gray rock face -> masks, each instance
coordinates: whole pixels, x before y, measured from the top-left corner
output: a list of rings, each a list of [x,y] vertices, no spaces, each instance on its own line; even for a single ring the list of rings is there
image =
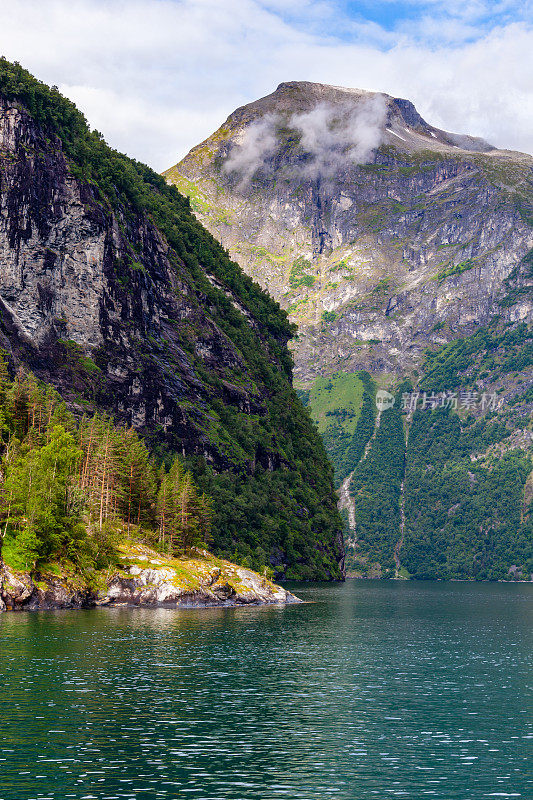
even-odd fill
[[[172,606],[238,605],[284,603],[298,602],[295,596],[280,587],[262,579],[254,573],[243,568],[236,568],[236,585],[225,581],[219,582],[220,569],[214,568],[207,577],[205,582],[201,587],[193,588],[176,585],[176,572],[170,567],[142,568],[135,566],[129,568],[130,577],[114,575],[105,592],[100,593],[98,604],[103,605],[122,604],[137,605]]]
[[[79,185],[68,173],[61,151],[37,152],[41,143],[35,140],[22,110],[0,99],[0,145],[6,165],[0,203],[0,301],[24,337],[40,345],[45,341],[52,319],[60,320],[67,337],[85,347],[95,347],[102,343],[99,315],[101,297],[106,287],[101,265],[104,261],[107,231],[101,220],[93,220]],[[39,160],[47,158],[56,178],[41,186],[42,196],[32,190],[33,174],[39,167]],[[19,160],[21,148],[25,148],[24,163]],[[118,230],[114,230],[114,244],[118,245]]]
[[[74,411],[86,412],[92,399],[94,408],[105,408],[118,420],[154,437],[155,430],[166,445],[184,453],[197,453],[219,468],[228,468],[227,458],[208,441],[203,413],[215,391],[196,376],[197,366],[226,380],[238,370],[244,377],[248,371],[242,355],[202,305],[204,300],[149,217],[126,209],[111,210],[96,188],[73,177],[59,140],[48,137],[23,108],[0,97],[0,346],[8,352],[15,367],[22,362],[40,378],[53,383]],[[261,396],[227,381],[218,392],[222,401],[248,414],[265,411]],[[250,323],[257,325],[247,310]]]
[[[279,300],[299,326],[300,336],[295,351],[295,378],[304,383],[318,376],[364,368],[373,373],[402,375],[418,366],[426,347],[469,334],[498,314],[513,321],[533,319],[531,295],[502,308],[499,303],[509,290],[508,278],[516,288],[533,283],[521,273],[521,261],[533,246],[531,183],[533,176],[533,158],[523,154],[497,150],[481,140],[444,132],[424,122],[410,102],[378,94],[307,83],[287,83],[265,98],[235,111],[221,128],[164,175],[189,195],[198,216],[247,272]]]
[[[70,579],[62,579],[52,576],[46,576],[46,580],[41,580],[42,576],[18,572],[11,569],[0,560],[0,612],[14,610],[75,609],[87,608],[95,605],[95,593],[86,587],[81,587],[74,581]]]

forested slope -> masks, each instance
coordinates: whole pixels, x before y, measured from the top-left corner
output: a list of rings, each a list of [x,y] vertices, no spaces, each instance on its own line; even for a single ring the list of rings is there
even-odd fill
[[[57,389],[77,419],[100,410],[144,436],[161,464],[168,466],[178,452],[201,488],[209,493],[216,508],[211,532],[215,551],[256,567],[271,563],[278,574],[296,577],[340,578],[343,553],[340,521],[336,508],[331,469],[316,430],[291,387],[292,362],[286,344],[293,332],[284,311],[231,261],[223,249],[192,216],[187,199],[147,167],[109,149],[98,132],[90,131],[81,113],[54,88],[49,89],[18,66],[0,60],[0,339],[12,375],[21,366]]]
[[[417,383],[400,385],[393,408],[382,412],[379,426],[366,456],[353,472],[351,487],[356,525],[347,560],[348,569],[356,574],[446,579],[528,579],[533,572],[533,392],[533,330],[524,323],[508,324],[496,319],[472,336],[458,340],[429,353]]]
[[[53,388],[21,372],[11,381],[4,361],[0,356],[0,454],[2,469],[0,516],[0,547],[3,559],[15,569],[29,571],[47,564],[70,562],[83,573],[107,567],[117,562],[117,548],[123,537],[136,536],[170,556],[185,552],[195,547],[205,548],[211,541],[212,503],[207,496],[199,492],[190,472],[184,470],[179,458],[175,458],[168,470],[158,465],[135,430],[115,425],[107,415],[97,414],[77,421]]]

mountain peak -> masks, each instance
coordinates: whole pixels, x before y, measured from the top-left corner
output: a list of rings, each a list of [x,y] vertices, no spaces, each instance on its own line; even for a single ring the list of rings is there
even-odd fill
[[[408,152],[427,150],[439,151],[456,150],[485,153],[496,149],[482,138],[447,132],[426,122],[411,101],[381,92],[302,81],[287,81],[279,84],[274,92],[235,110],[228,118],[223,127],[231,131],[248,127],[267,117],[279,121],[283,127],[291,127],[296,119],[297,127],[302,115],[307,115],[319,110],[326,125],[340,132],[344,128],[349,127],[353,137],[357,138],[357,126],[363,127],[363,137],[367,138],[369,124],[374,129],[372,139],[377,141],[377,146],[389,145]]]
[[[184,160],[164,174],[190,196],[193,209],[242,267],[287,308],[293,320],[304,326],[321,326],[323,314],[351,320],[344,329],[355,329],[354,338],[360,340],[359,329],[364,327],[369,340],[380,340],[396,318],[391,309],[404,303],[406,342],[418,339],[421,309],[446,277],[464,273],[471,280],[482,262],[487,264],[488,297],[495,289],[490,281],[502,279],[489,272],[509,230],[506,225],[511,219],[514,238],[523,221],[508,187],[528,187],[533,159],[522,154],[499,150],[477,138],[446,132],[426,122],[411,101],[379,92],[300,81],[282,82],[274,92],[236,110],[213,136],[192,150]],[[412,302],[390,298],[385,321],[375,321],[374,306],[386,287],[403,294],[416,295],[422,285],[425,293]],[[336,368],[345,356],[357,367],[375,368],[377,361],[352,356],[351,337],[347,332],[342,357],[333,345],[325,360]],[[394,332],[384,350],[382,369],[400,372],[407,367],[403,348],[396,348]],[[303,345],[296,356],[296,375],[307,379],[319,369]],[[480,233],[477,212],[482,197],[488,229]],[[424,320],[421,350],[432,340],[431,325]],[[354,304],[365,308],[373,322],[364,323]],[[465,315],[465,319],[478,318],[478,307]],[[513,252],[506,268],[520,259]],[[476,296],[471,285],[464,295]],[[531,241],[526,230],[521,241]],[[442,325],[449,324],[443,312]]]
[[[448,133],[429,124],[410,101],[376,92],[295,81],[283,83],[271,94],[237,110],[213,136],[165,175],[190,197],[191,207],[243,269],[284,306],[300,331],[293,345],[296,384],[309,405],[341,485],[342,508],[348,512],[350,570],[362,576],[391,575],[402,566],[419,577],[466,574],[504,576],[523,562],[519,554],[508,564],[496,563],[484,520],[493,518],[494,500],[501,492],[499,469],[507,470],[508,448],[532,448],[525,429],[531,414],[531,332],[527,325],[533,318],[531,156],[494,149],[480,139]],[[374,388],[402,385],[390,407],[374,422]],[[452,404],[433,413],[436,395],[459,399],[466,393],[479,399],[457,418]],[[497,553],[513,552],[519,522],[506,529],[503,519],[497,522],[497,538],[511,532]],[[479,487],[479,522],[465,521],[463,505]],[[489,426],[509,432],[508,444],[488,445]],[[497,421],[482,417],[484,398],[495,397]],[[403,447],[402,395],[404,409],[410,408],[408,443]],[[414,416],[419,391],[411,393],[403,377],[409,376],[424,398]],[[435,444],[439,452],[427,470],[425,454]],[[399,474],[408,464],[402,502]],[[494,478],[494,495],[485,489]],[[519,516],[524,501],[514,501]]]

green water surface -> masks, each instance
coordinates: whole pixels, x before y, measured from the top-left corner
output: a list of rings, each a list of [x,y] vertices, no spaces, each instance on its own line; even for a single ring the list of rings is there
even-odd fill
[[[349,580],[343,585],[310,584],[293,587],[308,603],[299,606],[200,610],[101,609],[83,612],[48,612],[0,615],[0,800],[188,798],[195,800],[343,799],[476,800],[483,798],[533,798],[532,749],[531,677],[533,585],[365,581]]]

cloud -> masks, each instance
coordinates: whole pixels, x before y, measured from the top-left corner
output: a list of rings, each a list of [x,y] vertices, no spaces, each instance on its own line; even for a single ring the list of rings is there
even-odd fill
[[[375,150],[380,146],[387,113],[387,103],[384,95],[376,94],[361,99],[354,108],[352,104],[334,108],[323,102],[308,112],[291,117],[290,125],[301,133],[301,147],[311,158],[303,168],[306,176],[328,178],[350,163],[363,164],[368,162]]]
[[[249,125],[237,139],[236,145],[232,148],[223,166],[224,173],[236,175],[240,183],[247,184],[259,170],[267,168],[268,162],[276,149],[277,139],[276,130],[281,121],[277,115],[268,114]]]
[[[191,145],[205,139],[206,131],[213,132],[219,125],[224,112],[191,108],[186,103],[170,107],[165,103],[152,102],[141,95],[137,97],[132,93],[124,93],[111,88],[78,85],[60,84],[58,88],[82,109],[92,126],[104,134],[105,138],[116,148],[130,156],[151,164],[160,170],[175,163],[177,153],[187,151]]]
[[[234,108],[272,91],[283,80],[307,80],[379,91],[411,99],[429,122],[445,129],[478,135],[502,147],[533,151],[533,89],[530,79],[533,69],[533,31],[531,25],[531,3],[450,0],[446,3],[419,0],[398,4],[381,1],[360,3],[357,18],[342,11],[348,4],[334,1],[291,0],[109,0],[0,0],[0,53],[20,62],[47,83],[57,85],[83,109],[91,124],[103,132],[110,144],[161,170],[176,162],[186,151],[213,132]],[[385,24],[376,13],[388,7],[395,24]],[[407,16],[395,18],[399,7],[411,9]]]
[[[224,171],[229,174],[235,174],[241,184],[247,184],[258,171],[270,172],[273,167],[272,160],[278,149],[280,132],[289,129],[299,138],[298,159],[293,158],[280,166],[287,174],[314,179],[328,180],[341,170],[352,164],[367,163],[381,143],[387,112],[387,102],[383,95],[375,94],[358,98],[355,107],[353,102],[333,106],[325,102],[319,103],[307,112],[290,115],[268,114],[254,122],[242,131],[224,164]]]

